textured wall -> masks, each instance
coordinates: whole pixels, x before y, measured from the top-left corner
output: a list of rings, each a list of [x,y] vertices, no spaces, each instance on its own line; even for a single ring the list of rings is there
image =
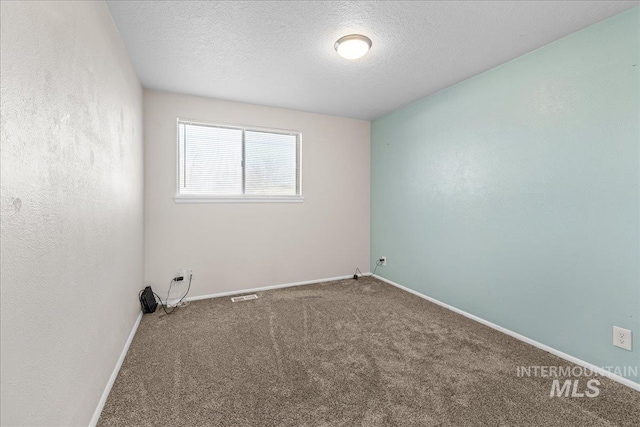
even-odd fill
[[[169,281],[179,268],[193,268],[195,272],[191,292],[193,296],[352,274],[357,265],[364,272],[369,261],[370,122],[225,101],[144,90],[145,126],[145,279],[165,298]],[[233,203],[177,204],[172,200],[176,192],[176,118],[212,123],[240,124],[302,131],[302,169],[303,203]],[[186,283],[182,282],[175,290],[177,295],[184,291]]]
[[[142,91],[105,3],[99,2],[1,2],[1,188],[2,208],[1,255],[1,425],[87,425],[97,404],[140,309],[135,295],[143,283],[143,206]]]
[[[382,276],[596,365],[637,366],[640,358],[640,245],[639,214],[640,86],[640,10],[635,8],[489,71],[372,123],[372,260],[386,254],[389,266],[377,269]],[[612,346],[612,324],[634,331],[633,353]]]

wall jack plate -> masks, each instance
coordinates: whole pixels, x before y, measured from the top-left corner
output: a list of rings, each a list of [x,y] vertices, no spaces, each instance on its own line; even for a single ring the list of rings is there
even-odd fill
[[[620,348],[630,351],[632,351],[632,331],[627,329],[621,328],[613,325],[613,345]]]

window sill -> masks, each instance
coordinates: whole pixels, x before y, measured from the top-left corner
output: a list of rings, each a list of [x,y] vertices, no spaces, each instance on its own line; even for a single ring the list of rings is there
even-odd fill
[[[305,199],[301,196],[289,197],[280,197],[276,196],[270,197],[218,197],[196,196],[174,196],[174,202],[179,204],[188,203],[264,203],[302,203]]]

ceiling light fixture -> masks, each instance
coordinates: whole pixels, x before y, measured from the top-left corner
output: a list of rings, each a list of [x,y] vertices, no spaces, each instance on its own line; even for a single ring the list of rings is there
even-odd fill
[[[338,54],[344,58],[352,60],[357,59],[365,55],[372,46],[372,42],[367,36],[356,34],[350,34],[352,35],[347,35],[337,40],[334,47]]]

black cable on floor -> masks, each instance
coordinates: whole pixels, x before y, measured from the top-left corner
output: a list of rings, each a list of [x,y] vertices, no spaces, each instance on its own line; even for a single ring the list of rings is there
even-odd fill
[[[378,266],[382,265],[382,262],[381,261],[377,261],[376,263],[376,267],[375,267],[373,272],[372,275],[375,275],[376,271]]]

